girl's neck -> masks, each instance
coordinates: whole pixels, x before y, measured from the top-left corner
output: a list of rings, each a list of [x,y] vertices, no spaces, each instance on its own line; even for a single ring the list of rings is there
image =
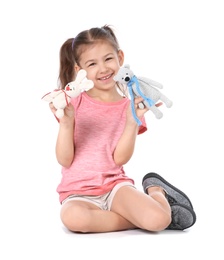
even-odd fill
[[[93,88],[86,92],[87,94],[87,95],[96,100],[104,102],[115,102],[121,100],[123,98],[118,92],[116,88],[111,90],[101,90],[95,89]]]

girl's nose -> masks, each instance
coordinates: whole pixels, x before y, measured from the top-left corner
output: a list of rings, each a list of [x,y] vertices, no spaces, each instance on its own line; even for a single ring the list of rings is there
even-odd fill
[[[107,71],[107,67],[105,63],[102,63],[102,65],[101,63],[99,67],[100,71],[100,72],[104,72]]]

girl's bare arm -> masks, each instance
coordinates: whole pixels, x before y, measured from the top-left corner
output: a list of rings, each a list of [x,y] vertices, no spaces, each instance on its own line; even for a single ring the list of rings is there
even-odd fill
[[[126,123],[124,131],[120,139],[114,152],[114,160],[117,165],[123,165],[127,163],[129,161],[133,154],[135,146],[136,139],[139,129],[139,127],[132,114],[131,109],[131,105],[128,109],[127,114]],[[147,108],[143,109],[139,109],[138,107],[138,103],[139,103],[144,99],[140,98],[136,98],[135,100],[135,104],[136,114],[138,116],[139,120],[148,110]]]
[[[71,164],[74,158],[74,149],[75,151],[74,142],[74,108],[70,103],[64,110],[64,115],[59,121],[59,129],[56,144],[56,156],[57,160],[60,165],[68,168]],[[55,110],[51,103],[50,106],[51,110],[55,115]]]
[[[126,124],[124,131],[120,139],[114,152],[114,160],[117,165],[123,165],[127,163],[129,161],[133,154],[135,146],[136,139],[139,129],[139,127],[132,114],[131,109],[131,105],[128,109],[127,113],[127,117]],[[137,105],[144,100],[140,97],[136,98],[135,99],[135,104],[136,114],[139,119],[141,119],[144,114],[149,110],[148,108],[140,109]],[[160,102],[155,105],[158,107],[162,105],[162,102]]]

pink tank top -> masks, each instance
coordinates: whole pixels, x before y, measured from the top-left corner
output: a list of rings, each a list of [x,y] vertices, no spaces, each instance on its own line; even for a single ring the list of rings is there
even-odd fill
[[[62,176],[61,181],[57,188],[58,190],[60,203],[68,196],[73,194],[88,195],[101,195],[111,190],[118,182],[129,181],[134,184],[134,181],[125,174],[123,167],[115,164],[113,158],[113,153],[125,127],[126,115],[126,110],[130,103],[129,98],[124,98],[120,101],[107,103],[95,100],[90,97],[84,92],[76,98],[72,99],[71,102],[75,110],[75,127],[74,131],[75,155],[72,165],[68,168],[62,167]],[[142,119],[142,124],[139,128],[139,134],[144,133],[147,129],[144,117]]]

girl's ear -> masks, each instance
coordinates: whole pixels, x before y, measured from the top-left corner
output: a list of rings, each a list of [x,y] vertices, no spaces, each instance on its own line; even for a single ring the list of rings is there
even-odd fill
[[[122,66],[124,62],[124,52],[121,50],[119,50],[118,53],[119,65]]]
[[[75,73],[76,73],[81,69],[77,64],[76,62],[74,66]]]

